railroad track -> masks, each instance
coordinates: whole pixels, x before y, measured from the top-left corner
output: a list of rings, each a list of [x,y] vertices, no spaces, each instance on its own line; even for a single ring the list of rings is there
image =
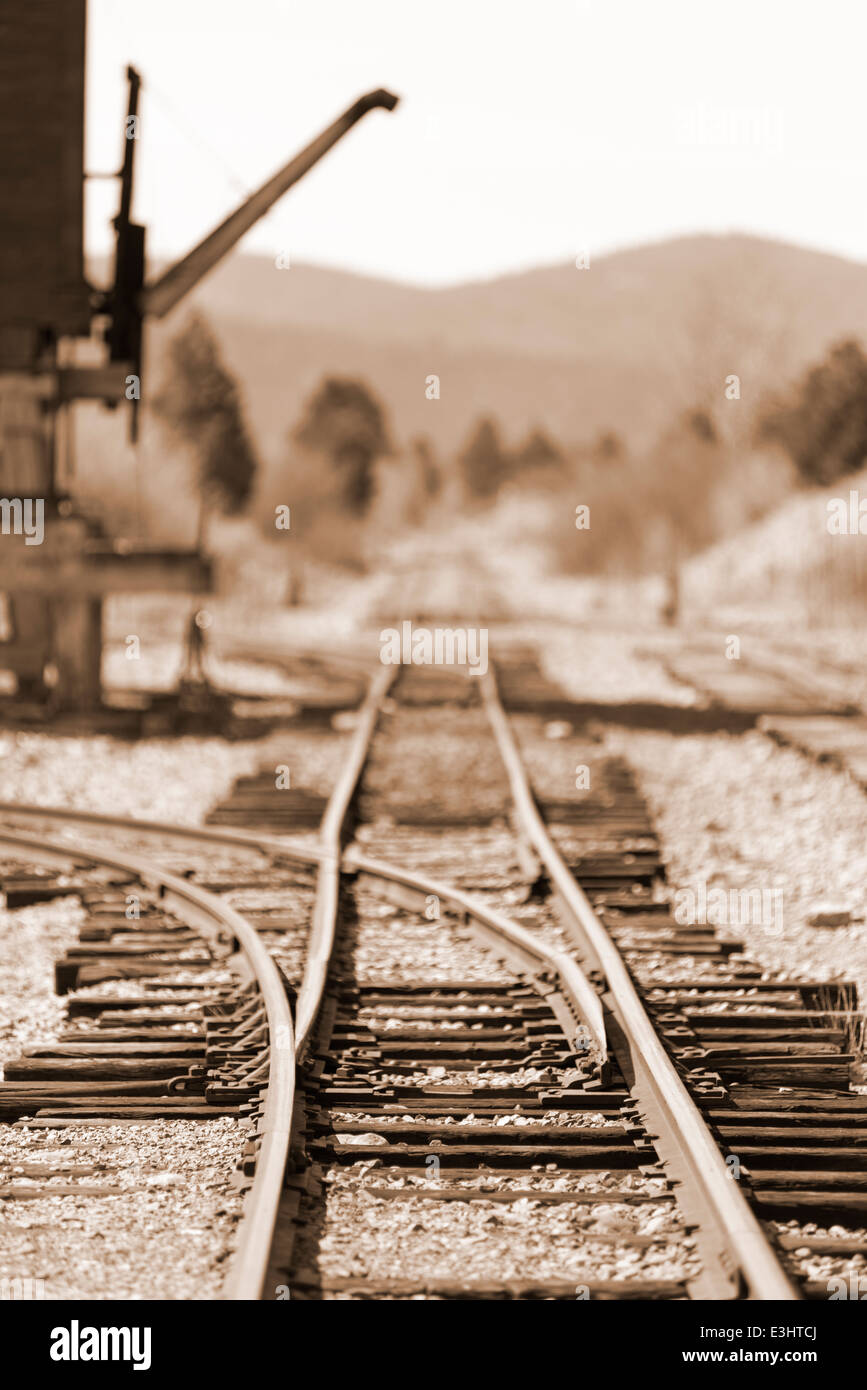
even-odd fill
[[[373,683],[315,846],[253,830],[171,827],[30,807],[0,807],[0,818],[63,825],[67,839],[3,831],[0,852],[28,868],[114,875],[93,892],[77,883],[103,932],[81,945],[137,946],[147,983],[135,1006],[72,1003],[90,1023],[29,1058],[27,1112],[45,1129],[60,1117],[97,1121],[136,1097],[125,1116],[211,1106],[215,1113],[248,1117],[254,1129],[243,1162],[249,1187],[224,1296],[235,1298],[790,1298],[828,1293],[800,1274],[789,1250],[837,1258],[858,1250],[865,1191],[854,1166],[867,1132],[864,1100],[849,1091],[844,1022],[853,1002],[803,981],[769,981],[710,932],[679,932],[651,891],[660,866],[653,831],[627,776],[610,773],[602,800],[578,796],[541,816],[495,684],[428,670],[403,672],[391,699],[388,669]],[[280,904],[301,897],[290,944],[251,911],[227,910],[211,867],[208,888],[164,868],[168,845],[188,860],[200,851],[242,857],[252,893],[265,886]],[[424,759],[424,732],[408,727],[395,757],[389,751],[390,725],[409,713],[454,741],[455,755],[487,739],[489,748],[449,801]],[[98,853],[86,842],[111,829],[157,845],[160,858]],[[799,1222],[816,1213],[850,1224],[853,1234],[809,1237],[768,1226],[772,1216]],[[120,899],[136,882],[152,895],[137,926],[114,933]],[[109,957],[88,951],[61,966],[69,986]],[[506,702],[530,674],[536,693],[543,677],[527,668],[504,675]],[[98,1081],[90,1067],[95,1056],[135,1065]],[[159,1052],[166,1027],[185,1030],[184,1052]],[[167,1024],[169,978],[183,1004],[183,1022]],[[394,1259],[357,1237],[381,1226]],[[209,952],[190,965],[193,927]],[[54,1065],[67,1059],[89,1073],[87,1082]],[[196,968],[202,990],[180,988]],[[221,886],[239,886],[234,861]],[[483,838],[501,841],[499,861]]]
[[[534,739],[529,729],[521,749],[493,689],[486,692],[517,805],[519,824],[557,890],[571,901],[580,957],[599,969],[616,1028],[629,1040],[629,1057],[620,1049],[624,1067],[634,1066],[641,1090],[641,1036],[653,1047],[642,1012],[722,1153],[730,1176],[762,1223],[761,1230],[800,1296],[825,1299],[840,1262],[865,1253],[862,1154],[867,1132],[867,1099],[849,1085],[861,1019],[854,987],[765,974],[739,942],[706,922],[677,922],[670,905],[654,891],[664,874],[653,826],[626,764],[603,756],[586,737],[569,748],[571,759],[591,765],[595,789],[560,802],[542,771],[532,791],[524,767]],[[665,1081],[666,1101],[674,1095],[669,1068],[651,1062],[646,1081],[651,1088]],[[520,704],[521,676],[512,691]],[[816,1262],[829,1262],[819,1278]]]
[[[355,844],[343,860],[357,875],[344,894],[339,938],[323,1003],[314,1064],[305,1074],[296,1162],[307,1175],[296,1202],[297,1250],[286,1255],[285,1287],[301,1298],[574,1298],[795,1297],[794,1290],[645,1014],[623,1020],[632,1031],[629,1046],[612,1049],[598,994],[571,954],[576,943],[544,929],[548,904],[528,910],[535,927],[510,944],[501,912],[480,900],[478,867],[471,868],[472,895],[448,882],[461,874],[461,842],[471,824],[499,819],[509,799],[480,764],[472,768],[478,791],[468,815],[465,777],[457,803],[443,806],[409,795],[401,771],[421,756],[417,732],[437,702],[461,738],[479,738],[479,728],[467,729],[469,709],[453,707],[455,678],[403,672],[395,697],[405,702],[404,723],[379,749],[375,742],[360,792],[358,841],[396,845],[396,853],[444,858],[450,873],[445,881],[406,867],[399,873]],[[458,1209],[510,1206],[515,1246],[462,1270],[461,1248],[475,1220]],[[539,871],[525,854],[517,879],[510,865],[497,890],[528,898]],[[555,1253],[533,1250],[538,1213],[557,1206]],[[405,911],[383,933],[379,898],[396,894]],[[367,1248],[357,1233],[373,1220],[388,1232],[387,1248]],[[563,906],[573,934],[581,928],[575,883]],[[491,685],[476,721],[496,720],[496,698]],[[462,944],[467,929],[483,948],[479,959]],[[437,945],[424,912],[435,904]],[[420,687],[441,687],[426,709]],[[572,1239],[568,1251],[561,1248],[564,1217]],[[444,1221],[432,1213],[431,1205],[453,1209]],[[424,764],[415,768],[416,779],[430,788]],[[410,841],[400,839],[401,822],[412,827]],[[456,1244],[442,1250],[437,1229]]]
[[[85,913],[79,941],[56,966],[57,993],[67,994],[67,1025],[57,1040],[24,1049],[23,1055],[6,1063],[0,1090],[0,1115],[22,1142],[4,1145],[4,1175],[0,1195],[14,1202],[45,1203],[48,1218],[74,1224],[95,1197],[130,1204],[139,1239],[154,1225],[145,1208],[162,1183],[171,1183],[173,1201],[179,1198],[177,1122],[225,1121],[253,1126],[263,1174],[270,1170],[269,1154],[286,1155],[294,1084],[291,991],[286,974],[286,933],[259,929],[251,913],[240,914],[218,894],[142,855],[69,844],[60,839],[4,831],[0,843],[4,862],[14,856],[20,872],[4,883],[13,903],[75,890]],[[297,891],[297,873],[270,869],[270,888],[280,901]],[[244,880],[237,860],[219,870],[212,853],[203,877],[226,873],[235,887]],[[201,1166],[213,1161],[212,1125],[207,1140],[196,1141]],[[242,1135],[217,1129],[214,1139],[242,1144]],[[259,886],[265,877],[261,863],[252,871]],[[269,952],[268,937],[279,936],[279,945]],[[195,1223],[199,1198],[190,1191]],[[165,1255],[171,1264],[171,1230]],[[191,1190],[197,1175],[186,1176]]]

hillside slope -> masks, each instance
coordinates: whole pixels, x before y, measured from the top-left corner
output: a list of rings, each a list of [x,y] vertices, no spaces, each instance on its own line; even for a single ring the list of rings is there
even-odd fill
[[[712,408],[723,427],[739,429],[738,453],[746,440],[750,415],[766,392],[785,383],[843,336],[867,334],[867,266],[803,248],[739,235],[671,239],[593,259],[589,270],[561,264],[436,291],[304,264],[280,271],[270,259],[235,254],[218,267],[167,320],[148,328],[145,387],[160,380],[166,343],[195,305],[214,323],[226,360],[241,382],[250,422],[261,451],[266,488],[285,455],[287,435],[325,373],[362,377],[381,398],[398,448],[414,434],[427,434],[443,457],[453,454],[483,413],[498,417],[510,444],[538,424],[567,444],[585,443],[612,429],[640,448],[654,441],[680,411],[700,403]],[[124,448],[122,415],[82,413],[78,449],[80,479],[98,491],[103,479],[122,489],[133,458]],[[733,372],[741,378],[741,401],[725,401],[724,379]],[[441,399],[427,400],[424,383],[432,373],[440,377]],[[145,413],[145,442],[165,458]]]
[[[723,378],[733,371],[742,377],[742,397],[748,406],[815,358],[837,337],[867,331],[867,266],[832,256],[744,235],[682,238],[614,253],[593,261],[587,271],[566,264],[435,291],[301,264],[280,272],[270,260],[236,255],[219,267],[191,298],[214,319],[228,358],[241,377],[269,450],[297,415],[305,396],[327,370],[362,374],[384,400],[401,433],[429,432],[443,448],[453,448],[483,411],[497,414],[512,435],[539,422],[568,442],[584,441],[611,427],[639,442],[665,426],[674,411],[705,397],[722,399]],[[441,377],[441,402],[427,401],[423,381],[432,372]]]

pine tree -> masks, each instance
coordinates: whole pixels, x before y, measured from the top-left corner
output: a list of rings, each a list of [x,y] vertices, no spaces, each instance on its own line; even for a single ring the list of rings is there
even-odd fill
[[[325,379],[308,403],[303,420],[292,436],[302,447],[327,458],[338,477],[341,501],[345,510],[355,515],[363,515],[373,495],[375,461],[392,452],[383,412],[379,403],[363,383],[355,380],[330,377]]]
[[[202,525],[208,510],[216,508],[225,515],[234,515],[243,510],[251,495],[257,464],[255,451],[245,424],[237,383],[221,360],[217,343],[207,320],[201,314],[194,314],[169,344],[166,378],[154,401],[154,410],[177,438],[191,447],[198,465],[198,483],[202,504]]]
[[[563,465],[564,457],[560,449],[547,435],[543,430],[535,428],[527,437],[515,452],[512,461],[512,471],[516,474],[549,468],[558,468]]]
[[[496,425],[491,419],[485,418],[479,422],[459,460],[467,495],[478,500],[490,500],[495,496],[507,473],[507,460],[502,450]]]
[[[825,361],[809,370],[802,379],[788,400],[773,403],[765,411],[759,426],[759,438],[776,442],[784,448],[807,483],[830,484],[843,474],[858,470],[867,458],[867,357],[857,341],[847,340],[832,347]]]

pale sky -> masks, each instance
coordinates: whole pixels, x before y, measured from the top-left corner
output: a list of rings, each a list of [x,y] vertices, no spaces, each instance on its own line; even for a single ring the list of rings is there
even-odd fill
[[[738,229],[867,260],[867,10],[856,0],[729,0],[723,5],[687,0],[340,0],[89,0],[87,169],[107,171],[120,165],[128,61],[144,76],[135,215],[147,223],[150,254],[177,257],[361,93],[383,85],[402,97],[396,112],[369,114],[244,240],[241,249],[425,284],[444,284],[528,268],[680,234]],[[118,185],[91,181],[87,199],[89,249],[106,250]]]

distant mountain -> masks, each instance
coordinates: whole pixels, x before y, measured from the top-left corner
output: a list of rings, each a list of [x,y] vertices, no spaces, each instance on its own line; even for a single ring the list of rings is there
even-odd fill
[[[480,416],[494,414],[511,444],[537,424],[566,445],[590,442],[604,431],[616,431],[636,446],[650,443],[669,427],[674,415],[699,403],[747,437],[750,414],[768,391],[782,385],[844,335],[867,337],[867,266],[798,247],[741,235],[704,235],[659,242],[593,259],[589,270],[561,264],[437,291],[304,264],[281,270],[270,259],[236,254],[220,265],[168,319],[147,329],[147,381],[159,381],[165,345],[194,304],[210,317],[228,363],[241,381],[249,420],[260,448],[266,489],[284,455],[287,438],[310,395],[327,372],[361,377],[381,398],[397,446],[424,432],[444,457],[454,453]],[[122,421],[94,408],[79,425],[79,482],[99,495],[131,489],[135,463],[122,444]],[[168,480],[178,473],[171,454],[145,420],[146,488],[165,496],[160,467]],[[725,381],[732,373],[740,378],[740,401],[726,400]],[[426,399],[426,377],[440,376],[441,399]]]
[[[155,349],[195,302],[212,318],[229,362],[243,383],[251,416],[265,452],[273,458],[306,399],[326,371],[360,375],[381,396],[399,438],[425,431],[445,450],[459,444],[479,414],[494,413],[512,438],[538,422],[566,442],[583,442],[611,428],[638,442],[666,427],[673,412],[705,397],[725,408],[724,381],[731,372],[740,376],[743,408],[749,410],[763,394],[821,356],[830,342],[846,334],[867,334],[867,266],[798,247],[739,235],[679,238],[610,254],[581,271],[568,263],[436,291],[303,264],[281,271],[267,258],[235,255],[220,266],[153,336]],[[426,400],[424,385],[430,373],[441,377],[441,400]]]

